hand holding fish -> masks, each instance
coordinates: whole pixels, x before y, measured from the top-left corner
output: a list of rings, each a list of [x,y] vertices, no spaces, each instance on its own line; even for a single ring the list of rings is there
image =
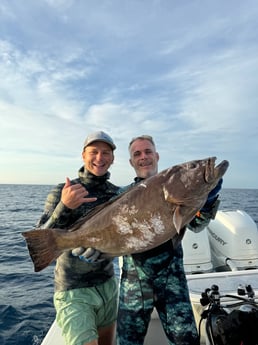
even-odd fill
[[[85,197],[89,194],[87,190],[80,184],[71,184],[70,178],[66,178],[66,182],[63,188],[61,196],[61,200],[63,204],[67,207],[71,209],[75,209],[79,207],[82,204],[86,202],[93,202],[97,200],[97,198],[96,197],[92,198],[87,198]]]
[[[89,247],[90,248],[79,247],[72,250],[72,255],[75,256],[79,257],[79,259],[88,263],[91,263],[100,262],[106,259],[102,257],[102,253],[99,251],[93,248]]]

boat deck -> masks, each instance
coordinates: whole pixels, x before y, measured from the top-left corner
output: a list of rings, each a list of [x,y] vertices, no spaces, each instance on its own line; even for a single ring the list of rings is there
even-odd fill
[[[243,271],[239,271],[217,272],[201,274],[187,275],[190,294],[197,327],[198,327],[201,318],[201,314],[205,308],[200,303],[200,299],[201,293],[214,284],[218,285],[220,293],[222,296],[226,294],[231,295],[237,295],[237,289],[240,285],[245,286],[249,283],[254,290],[256,297],[255,301],[258,303],[258,270],[247,270]],[[145,340],[144,345],[166,345],[167,343],[166,337],[156,311],[154,310],[149,328]],[[41,345],[65,345],[60,329],[55,322],[54,322],[48,332]],[[203,322],[201,329],[201,344],[206,345],[205,334],[205,322]],[[236,301],[229,297],[222,298],[222,304],[228,305]]]

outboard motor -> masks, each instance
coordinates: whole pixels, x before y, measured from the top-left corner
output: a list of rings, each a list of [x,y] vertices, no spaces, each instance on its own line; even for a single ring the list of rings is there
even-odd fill
[[[211,254],[209,241],[206,227],[204,230],[198,233],[194,233],[194,232],[188,229],[186,231],[182,243],[184,254],[184,265],[185,273],[187,274],[208,273],[213,271],[213,267],[211,259]]]
[[[218,271],[224,270],[233,271],[251,269],[258,269],[258,231],[256,223],[253,220],[246,212],[238,210],[236,211],[218,211],[214,220],[211,220],[207,228],[211,251],[212,261],[215,270]]]

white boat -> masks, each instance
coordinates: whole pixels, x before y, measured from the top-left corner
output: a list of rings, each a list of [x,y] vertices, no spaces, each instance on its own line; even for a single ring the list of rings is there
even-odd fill
[[[208,311],[215,306],[224,307],[225,314],[230,315],[231,310],[243,310],[246,312],[257,311],[257,322],[258,320],[258,231],[257,226],[250,216],[243,211],[238,210],[234,211],[218,211],[215,219],[211,221],[208,227],[201,232],[196,234],[190,231],[187,231],[183,241],[184,257],[184,266],[187,277],[191,301],[193,308],[196,324],[200,334],[201,344],[212,345],[215,338],[211,340],[209,324],[214,328],[214,324],[211,324]],[[154,310],[144,345],[153,345],[158,343],[162,345],[168,344],[156,311]],[[54,321],[41,345],[65,345],[60,329]],[[207,317],[203,320],[203,314]],[[206,314],[202,313],[206,310]]]

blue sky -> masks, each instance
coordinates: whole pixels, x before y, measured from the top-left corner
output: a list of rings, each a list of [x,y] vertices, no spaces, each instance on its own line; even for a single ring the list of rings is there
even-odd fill
[[[147,133],[154,137],[160,156],[159,170],[182,162],[213,156],[217,156],[217,163],[226,158],[230,163],[230,167],[224,178],[224,188],[258,188],[258,38],[258,2],[254,0],[190,0],[129,0],[100,1],[78,0],[0,0],[0,150],[1,156],[0,183],[26,183],[55,184],[64,181],[66,176],[74,178],[82,164],[81,153],[83,142],[88,133],[97,130],[104,130],[112,136],[118,148],[115,152],[115,162],[111,169],[111,181],[120,185],[128,184],[135,175],[128,162],[128,143],[132,137]]]

